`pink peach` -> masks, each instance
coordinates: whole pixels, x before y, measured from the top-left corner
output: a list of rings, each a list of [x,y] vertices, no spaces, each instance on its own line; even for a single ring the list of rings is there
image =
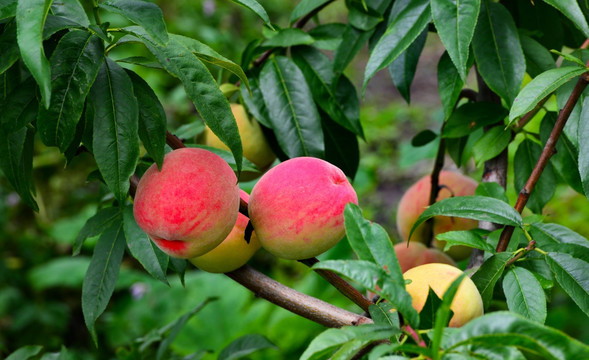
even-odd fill
[[[402,272],[405,272],[410,269],[418,266],[430,263],[442,263],[456,266],[455,261],[449,256],[437,249],[431,248],[427,248],[423,243],[413,242],[404,242],[396,244],[394,248]]]

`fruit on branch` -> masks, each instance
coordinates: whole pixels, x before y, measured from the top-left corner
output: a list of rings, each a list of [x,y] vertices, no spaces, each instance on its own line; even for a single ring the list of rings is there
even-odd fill
[[[254,231],[248,244],[245,239],[245,230],[249,220],[246,216],[240,213],[233,228],[227,237],[216,247],[212,250],[200,256],[188,260],[202,270],[214,273],[226,273],[237,269],[247,263],[255,253],[261,246]],[[246,201],[249,201],[249,195],[244,191],[240,189],[240,197]]]
[[[404,242],[396,244],[394,248],[402,272],[405,272],[410,269],[424,264],[435,263],[442,263],[456,266],[455,261],[449,256],[438,249],[428,248],[423,243],[413,242]]]
[[[351,202],[357,204],[357,195],[343,172],[335,166],[321,159],[310,157],[300,157],[288,160],[275,166],[262,176],[252,190],[249,206],[249,215],[262,247],[271,253],[281,258],[298,260],[314,257],[326,251],[342,239],[345,234],[343,211],[347,203]]]
[[[236,221],[239,207],[239,190],[236,177],[230,166],[219,156],[207,150],[194,148],[183,148],[172,151],[165,156],[161,172],[154,163],[145,173],[138,184],[134,204],[134,216],[137,223],[157,245],[162,250],[173,257],[190,258],[201,255],[215,248],[231,231]]]
[[[433,263],[419,266],[406,271],[403,276],[405,280],[411,280],[411,283],[406,284],[406,290],[411,295],[413,307],[419,312],[423,309],[427,299],[430,286],[439,298],[443,298],[444,293],[447,289],[463,272],[459,269],[447,264]],[[466,275],[461,282],[450,307],[454,314],[450,320],[449,327],[460,327],[475,318],[483,315],[483,305],[482,298],[474,282]]]
[[[260,124],[254,118],[249,118],[244,107],[241,104],[230,104],[232,112],[235,117],[242,143],[243,156],[255,164],[261,172],[253,172],[243,171],[240,177],[239,181],[249,181],[257,178],[268,169],[276,157],[272,151],[265,138]],[[209,127],[206,127],[204,134],[204,144],[219,149],[230,150],[212,131]]]
[[[411,229],[414,223],[429,204],[430,191],[431,187],[431,175],[423,177],[406,191],[399,202],[397,213],[397,228],[402,240],[407,241]],[[474,195],[478,183],[472,179],[459,173],[450,171],[441,171],[439,177],[439,183],[441,187],[436,201],[455,196],[461,196]],[[433,218],[433,233],[434,237],[442,233],[459,230],[468,230],[477,228],[478,222],[474,220],[455,217],[437,216]],[[461,260],[469,257],[472,249],[466,246],[454,246],[447,252],[454,260]],[[415,230],[410,241],[418,241],[424,243],[428,243],[428,234],[426,234],[426,224],[424,223]],[[445,245],[445,241],[439,241],[434,239],[433,244],[438,248],[443,249]]]

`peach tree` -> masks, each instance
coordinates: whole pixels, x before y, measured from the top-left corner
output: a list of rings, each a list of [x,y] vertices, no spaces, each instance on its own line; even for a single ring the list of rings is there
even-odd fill
[[[437,82],[444,115],[443,125],[437,132],[425,128],[411,139],[415,147],[438,141],[436,160],[432,164],[427,208],[412,225],[411,232],[424,223],[425,241],[431,245],[437,215],[479,221],[479,228],[435,234],[449,246],[474,248],[466,268],[488,313],[457,328],[447,327],[453,315],[451,305],[465,274],[452,282],[442,295],[430,290],[421,312],[414,309],[392,242],[384,228],[364,218],[360,207],[349,203],[341,215],[347,240],[356,255],[352,258],[322,261],[315,258],[300,259],[364,311],[356,314],[292,289],[246,265],[224,274],[268,301],[329,328],[310,342],[301,359],[400,359],[412,357],[437,359],[504,358],[589,359],[589,346],[545,324],[553,287],[560,286],[584,313],[589,316],[589,240],[561,224],[546,222],[541,213],[559,183],[589,197],[589,108],[585,90],[589,81],[589,9],[585,1],[551,0],[497,2],[489,0],[345,0],[346,17],[340,22],[321,23],[317,16],[335,0],[301,0],[291,13],[289,26],[279,27],[256,0],[233,0],[239,11],[256,13],[265,30],[243,50],[240,59],[229,59],[198,39],[168,32],[163,12],[155,3],[138,0],[61,0],[0,0],[0,169],[25,204],[38,211],[32,176],[36,141],[58,149],[68,163],[82,153],[90,153],[97,169],[88,176],[110,189],[98,212],[87,221],[72,246],[74,256],[80,253],[85,239],[99,235],[81,292],[83,317],[90,335],[98,345],[95,324],[110,302],[124,257],[136,259],[151,276],[168,284],[168,270],[184,275],[187,260],[164,253],[138,225],[133,214],[133,199],[141,177],[149,166],[162,169],[166,152],[186,147],[203,147],[221,157],[236,173],[261,171],[242,152],[242,141],[230,103],[241,103],[260,125],[266,140],[280,162],[299,157],[320,158],[338,167],[353,181],[359,166],[359,142],[365,138],[359,115],[361,100],[370,80],[388,76],[408,103],[417,66],[427,36],[436,36],[446,48],[437,65]],[[168,129],[167,113],[151,85],[140,74],[161,70],[183,85],[186,96],[211,132],[230,150],[220,150],[196,144],[193,137],[177,136]],[[444,185],[439,173],[450,159],[458,169],[473,164],[484,172],[474,195],[436,200]],[[163,326],[122,358],[145,357],[152,343],[159,343],[156,358],[163,358],[178,331],[205,303],[168,326]],[[222,352],[227,359],[269,346],[264,338],[248,337],[237,340]],[[366,45],[369,50],[361,86],[355,86],[345,71]],[[44,351],[33,344],[16,350],[9,359],[28,359]],[[520,191],[514,206],[509,202],[504,189],[509,185]],[[235,195],[235,210],[248,217],[248,198],[242,196],[238,211]],[[133,56],[116,56],[118,49],[133,48]],[[244,243],[255,229],[250,223],[244,231]],[[214,162],[203,162],[195,173],[203,172]],[[114,17],[122,21],[114,26],[102,19]],[[271,197],[256,212],[273,207]],[[507,178],[508,166],[513,166],[513,178]]]

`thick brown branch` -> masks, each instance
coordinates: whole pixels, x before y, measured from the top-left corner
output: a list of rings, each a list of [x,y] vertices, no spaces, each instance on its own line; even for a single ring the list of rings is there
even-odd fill
[[[514,208],[521,214],[536,184],[554,152],[556,144],[571,113],[575,105],[589,82],[589,73],[584,73],[579,79],[564,107],[560,112],[556,122],[552,131],[537,162],[524,187],[520,192]],[[501,235],[496,250],[501,253],[506,250],[514,230],[513,226],[506,226]]]
[[[368,307],[373,304],[373,303],[355,288],[339,276],[333,272],[328,270],[318,269],[314,269],[315,272],[329,282],[333,286],[341,293],[345,296],[351,300],[367,313],[368,311]],[[315,258],[309,258],[311,259],[298,260],[302,263],[310,267],[319,262],[319,260]]]
[[[266,276],[247,265],[246,265],[232,272],[226,273],[226,275],[250,290],[256,295],[285,309],[327,327],[340,327],[348,325],[358,325],[366,323],[372,323],[371,319],[345,310],[315,298],[299,292],[284,285]]]

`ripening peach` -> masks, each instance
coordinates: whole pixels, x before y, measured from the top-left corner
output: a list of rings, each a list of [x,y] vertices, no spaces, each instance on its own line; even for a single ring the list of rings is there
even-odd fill
[[[424,264],[433,263],[442,263],[457,266],[454,260],[443,252],[438,249],[428,248],[422,243],[412,241],[408,243],[404,242],[396,244],[394,248],[402,272],[405,272],[410,269]]]
[[[161,250],[174,257],[189,258],[201,255],[215,248],[229,233],[236,222],[239,206],[239,190],[236,177],[232,169],[221,157],[207,150],[194,148],[183,148],[166,153],[161,172],[154,163],[145,173],[138,184],[134,204],[134,215],[137,223]]]
[[[298,157],[286,161],[275,166],[262,176],[252,190],[249,206],[250,218],[262,247],[276,256],[287,259],[304,259],[316,256],[329,249],[342,239],[345,234],[343,211],[347,203],[351,202],[357,204],[357,195],[343,172],[335,166],[321,159],[310,157]]]
[[[421,214],[428,207],[431,185],[431,178],[430,175],[423,177],[406,191],[399,202],[397,214],[397,228],[402,240],[407,242],[411,228]],[[476,181],[459,173],[448,171],[441,171],[439,178],[440,190],[436,201],[455,196],[461,196],[474,195],[475,190],[478,185]],[[433,233],[434,237],[442,233],[459,230],[470,230],[478,227],[478,222],[474,220],[455,217],[438,216],[434,217]],[[464,246],[453,246],[447,253],[455,260],[461,260],[470,256],[472,248]],[[410,240],[427,243],[427,236],[425,232],[425,224],[421,224],[414,232]],[[444,241],[434,240],[433,244],[438,248],[443,249],[445,245]]]
[[[431,263],[412,268],[403,274],[405,280],[411,280],[411,283],[406,284],[406,290],[411,295],[413,307],[419,312],[422,310],[426,302],[430,287],[435,292],[438,297],[442,298],[447,289],[463,272],[459,269],[453,266],[447,264]],[[475,318],[483,315],[483,303],[482,298],[474,282],[467,276],[462,280],[450,306],[451,309],[454,314],[450,320],[449,327],[460,327]]]
[[[237,221],[228,236],[216,247],[212,250],[200,256],[189,259],[190,262],[202,270],[214,273],[226,273],[237,269],[247,263],[255,253],[261,246],[254,231],[248,244],[245,239],[245,230],[249,220],[245,215],[239,213]],[[246,201],[249,201],[249,195],[244,191],[240,189],[240,197]]]

